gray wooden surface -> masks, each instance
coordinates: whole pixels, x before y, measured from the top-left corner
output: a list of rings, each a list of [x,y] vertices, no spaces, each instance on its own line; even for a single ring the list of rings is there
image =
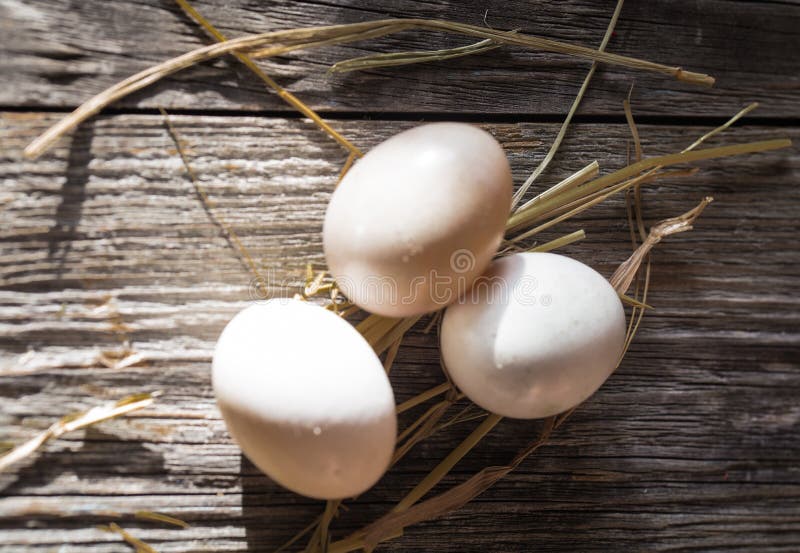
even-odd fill
[[[324,208],[345,153],[307,122],[293,117],[249,76],[225,60],[191,71],[115,106],[112,114],[92,120],[39,161],[22,161],[21,148],[39,132],[88,95],[146,65],[204,42],[171,3],[0,1],[0,105],[0,386],[0,441],[19,442],[42,430],[64,413],[139,390],[163,389],[166,395],[146,411],[68,436],[0,477],[0,551],[94,552],[129,551],[117,537],[94,528],[121,513],[121,524],[162,552],[271,551],[320,512],[322,505],[279,489],[243,459],[225,432],[210,391],[209,360],[216,336],[229,317],[251,299],[251,275],[201,206],[154,106],[168,106],[195,169],[215,202],[215,211],[232,224],[276,288],[297,286],[306,260],[323,265],[319,234]],[[404,537],[381,547],[382,551],[800,551],[800,344],[798,228],[800,157],[792,150],[703,165],[697,177],[664,182],[645,191],[646,218],[651,222],[683,211],[709,193],[717,198],[692,233],[671,238],[655,253],[650,312],[621,368],[532,459],[480,498],[451,516],[409,529]],[[612,50],[713,73],[720,87],[706,91],[637,73],[603,69],[543,186],[597,159],[605,172],[624,165],[629,133],[620,116],[622,99],[635,80],[634,111],[647,116],[641,130],[646,155],[676,151],[751,99],[764,102],[756,116],[713,142],[719,144],[800,134],[796,96],[799,7],[780,2],[628,2]],[[508,50],[445,64],[324,79],[325,62],[379,48],[429,44],[419,34],[398,40],[306,54],[264,65],[293,90],[331,114],[333,124],[364,149],[426,117],[479,120],[506,146],[518,183],[535,167],[558,129],[551,117],[565,112],[587,64],[554,56]],[[375,2],[368,12],[335,3],[238,2],[196,4],[231,35],[282,27],[400,15],[438,16],[478,23],[510,28],[597,44],[613,6],[602,2],[454,3]],[[342,535],[384,513],[470,430],[464,424],[423,443],[334,525]],[[584,227],[588,239],[564,250],[608,275],[630,252],[623,204],[616,199],[542,236],[542,241]],[[411,332],[391,375],[399,401],[440,382],[435,340],[421,326]],[[536,430],[536,423],[505,420],[441,485],[453,485],[488,464],[505,464]],[[147,362],[115,371],[98,363],[100,352],[119,351],[126,339]],[[167,512],[193,524],[185,531],[131,520],[139,508]]]

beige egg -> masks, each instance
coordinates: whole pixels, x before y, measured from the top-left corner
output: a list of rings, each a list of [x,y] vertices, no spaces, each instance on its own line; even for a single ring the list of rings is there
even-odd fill
[[[488,266],[502,239],[512,197],[512,179],[508,161],[499,143],[488,133],[472,125],[457,123],[436,123],[420,126],[397,134],[374,148],[355,164],[332,195],[324,220],[323,241],[327,264],[343,293],[353,302],[369,312],[392,317],[410,316],[440,309],[456,300]]]
[[[214,352],[212,378],[217,402],[230,433],[247,457],[261,470],[278,483],[297,493],[314,498],[337,499],[358,495],[372,486],[388,468],[395,446],[397,425],[393,392],[381,363],[371,347],[353,327],[339,316],[318,306],[298,300],[271,300],[247,307],[234,317],[223,330]]]
[[[503,416],[526,419],[545,417],[563,412],[579,404],[595,392],[615,369],[623,353],[626,331],[624,310],[616,291],[601,275],[586,265],[564,256],[547,253],[523,253],[500,258],[460,301],[446,310],[441,329],[441,349],[444,362],[451,377],[464,394],[481,407]]]

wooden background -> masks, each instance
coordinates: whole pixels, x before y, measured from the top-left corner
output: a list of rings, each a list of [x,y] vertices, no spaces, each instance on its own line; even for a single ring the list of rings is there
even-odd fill
[[[323,509],[321,504],[285,492],[257,472],[226,435],[210,390],[209,363],[216,336],[229,318],[250,301],[250,274],[199,203],[156,108],[167,108],[218,214],[231,223],[275,285],[298,286],[305,261],[323,264],[319,234],[323,212],[345,153],[228,58],[184,72],[124,100],[86,124],[38,161],[22,161],[21,150],[39,132],[92,94],[140,69],[208,42],[169,0],[127,1],[0,0],[0,440],[15,443],[28,439],[68,412],[137,391],[163,389],[165,394],[154,407],[49,444],[41,453],[0,476],[0,552],[113,552],[130,550],[117,537],[94,528],[121,512],[124,526],[162,552],[272,551]],[[665,182],[644,192],[649,222],[682,212],[709,193],[717,198],[692,233],[668,239],[655,253],[650,312],[621,368],[534,457],[483,496],[451,516],[412,528],[381,551],[800,551],[800,277],[798,235],[800,157],[795,149],[704,165],[692,180]],[[629,0],[608,50],[713,74],[719,83],[708,91],[636,71],[600,69],[563,147],[539,186],[555,182],[596,158],[606,172],[624,165],[629,137],[620,106],[631,85],[646,155],[677,151],[754,99],[763,107],[712,145],[800,134],[800,5],[795,2]],[[443,63],[328,78],[324,70],[333,61],[370,52],[462,44],[458,38],[408,33],[399,37],[289,56],[262,63],[268,72],[319,111],[364,149],[423,120],[460,120],[481,123],[505,144],[519,183],[543,157],[588,67],[586,62],[511,48]],[[281,1],[197,1],[197,8],[231,36],[282,28],[399,16],[447,18],[597,46],[614,4],[581,0],[541,2]],[[339,535],[364,524],[387,510],[470,430],[465,424],[421,445],[334,524]],[[622,201],[611,201],[545,235],[545,239],[585,227],[588,239],[564,250],[608,275],[630,252]],[[435,338],[412,330],[392,374],[398,401],[440,382]],[[488,464],[504,464],[535,434],[537,423],[504,421],[437,489],[459,482]],[[131,368],[108,369],[98,362],[101,351],[119,351],[126,340],[147,362]],[[165,512],[192,523],[185,531],[130,520],[140,508]],[[539,147],[518,147],[520,141],[542,141]]]

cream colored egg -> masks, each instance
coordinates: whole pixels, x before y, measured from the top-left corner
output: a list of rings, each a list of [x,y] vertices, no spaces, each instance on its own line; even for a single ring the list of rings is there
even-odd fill
[[[367,311],[385,316],[400,317],[434,311],[456,300],[487,267],[497,250],[503,235],[512,195],[512,180],[509,164],[499,143],[488,133],[472,125],[457,123],[433,123],[414,128],[396,135],[377,146],[356,163],[332,195],[324,221],[323,240],[327,263],[340,288],[349,299]]]
[[[396,437],[396,418],[393,392],[382,365],[371,347],[352,326],[335,314],[318,306],[298,300],[271,300],[246,307],[230,321],[219,338],[213,358],[213,385],[219,407],[231,435],[251,461],[276,482],[297,493],[314,498],[337,499],[358,495],[372,486],[386,471],[393,453]]]
[[[496,260],[466,296],[446,310],[441,329],[441,346],[444,363],[457,386],[475,403],[492,412],[509,417],[527,419],[545,417],[563,412],[579,404],[595,392],[615,369],[623,352],[626,330],[624,309],[616,292],[601,275],[586,265],[564,256],[547,253],[521,253]]]

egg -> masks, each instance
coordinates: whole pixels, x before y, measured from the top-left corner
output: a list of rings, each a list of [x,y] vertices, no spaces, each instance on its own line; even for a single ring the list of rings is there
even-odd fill
[[[586,265],[564,256],[548,253],[520,253],[496,260],[487,272],[459,302],[446,309],[441,328],[441,347],[444,364],[453,380],[468,398],[488,411],[508,417],[526,419],[545,417],[563,412],[579,404],[595,392],[615,369],[623,353],[626,334],[624,309],[616,291],[600,274]]]
[[[227,325],[218,340],[213,357],[212,380],[217,403],[230,433],[247,457],[270,478],[290,490],[312,498],[337,499],[355,496],[369,489],[387,470],[394,451],[397,425],[393,392],[381,363],[370,346],[354,327],[337,315],[319,306],[298,300],[275,299],[254,304],[239,312]]]
[[[411,316],[440,309],[456,300],[486,268],[495,254],[503,236],[512,196],[512,178],[508,161],[499,143],[488,133],[472,125],[457,123],[435,123],[420,126],[395,135],[368,152],[345,176],[330,199],[323,226],[323,245],[328,266],[340,289],[351,301],[367,311],[389,317]]]

